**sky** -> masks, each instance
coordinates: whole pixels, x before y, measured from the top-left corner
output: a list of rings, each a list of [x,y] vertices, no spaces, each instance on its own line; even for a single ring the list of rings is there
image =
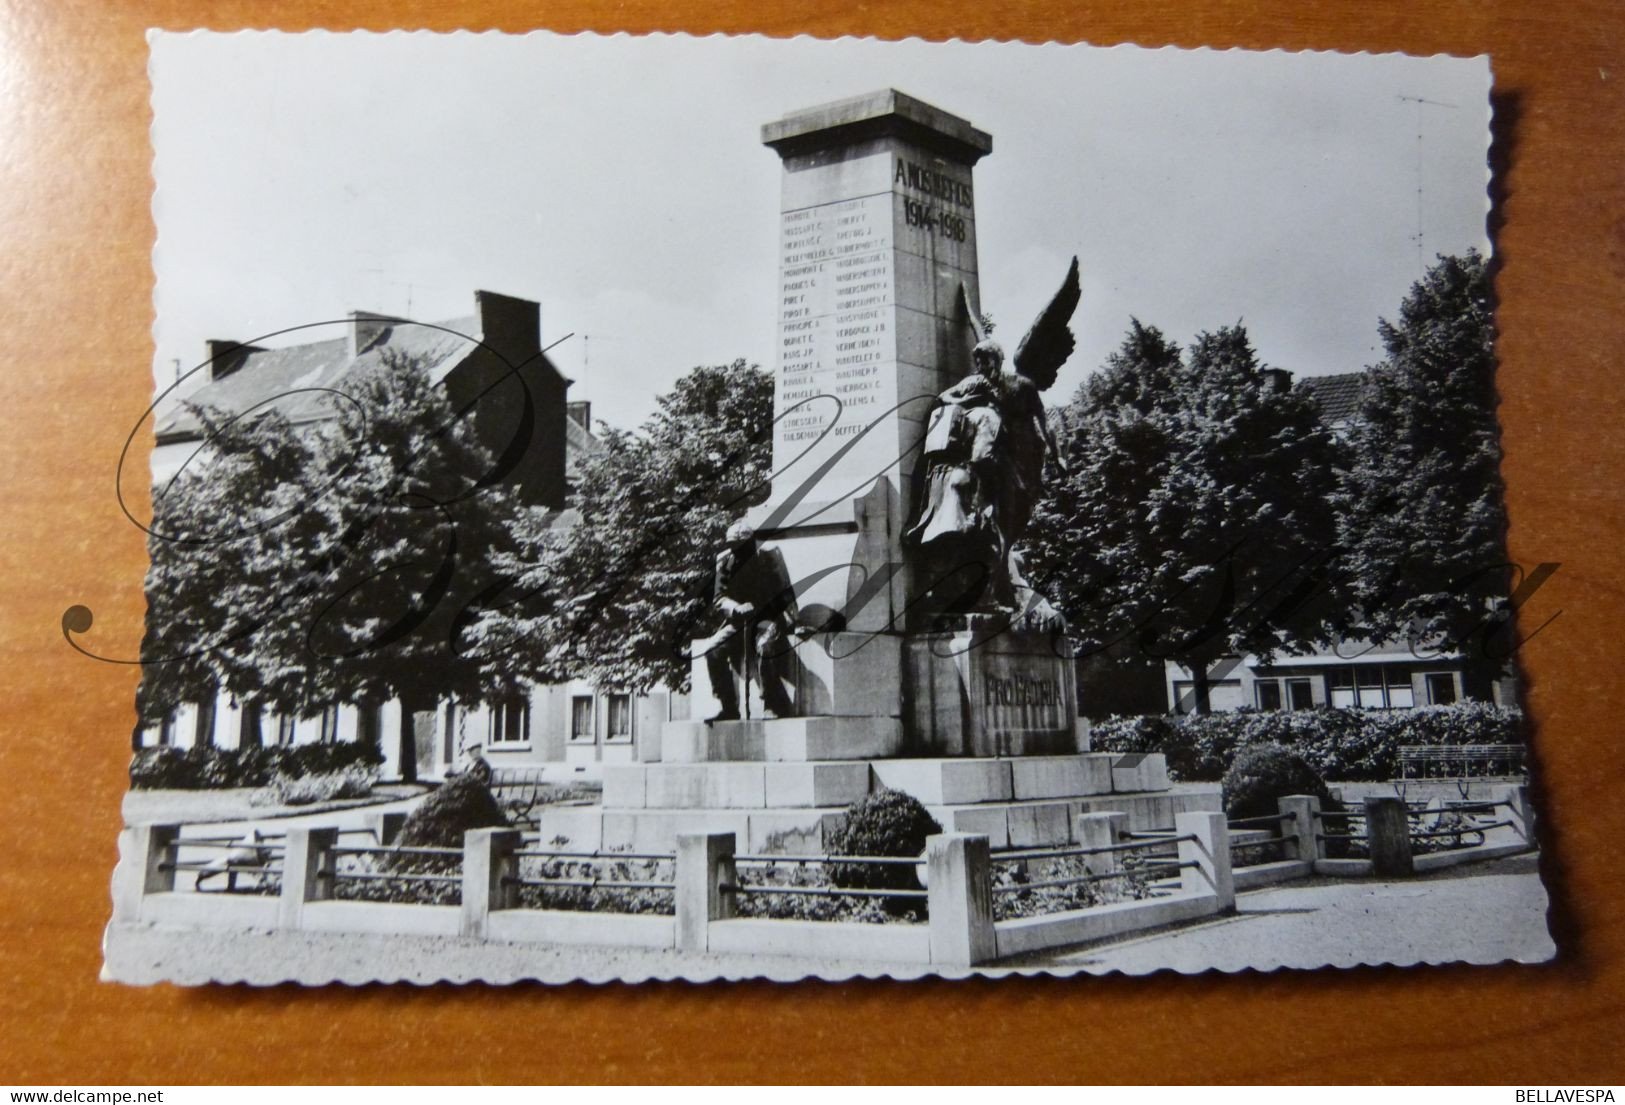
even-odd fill
[[[244,340],[363,308],[434,322],[472,314],[475,288],[539,300],[544,344],[572,335],[550,354],[598,419],[629,427],[652,413],[655,397],[692,366],[746,359],[771,368],[777,330],[779,158],[760,143],[760,125],[811,105],[892,86],[964,118],[993,136],[994,151],[974,169],[982,302],[1012,347],[1079,255],[1084,297],[1071,323],[1079,346],[1048,399],[1060,403],[1119,345],[1133,317],[1180,341],[1241,320],[1264,361],[1304,376],[1357,370],[1381,358],[1378,329],[1435,254],[1487,249],[1488,59],[979,43],[745,37],[153,32],[152,49],[156,305],[154,377],[162,387],[202,360],[205,338]],[[280,340],[337,336],[337,328]]]

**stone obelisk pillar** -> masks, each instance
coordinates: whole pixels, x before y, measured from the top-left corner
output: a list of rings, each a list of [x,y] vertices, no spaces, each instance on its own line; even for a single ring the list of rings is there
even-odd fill
[[[911,511],[926,419],[935,396],[971,371],[968,321],[961,303],[960,286],[979,304],[973,165],[992,150],[992,138],[965,121],[895,90],[886,90],[796,112],[763,128],[763,140],[783,161],[773,496],[752,518],[761,536],[782,555],[805,616],[864,633],[899,632],[910,593],[901,534]]]

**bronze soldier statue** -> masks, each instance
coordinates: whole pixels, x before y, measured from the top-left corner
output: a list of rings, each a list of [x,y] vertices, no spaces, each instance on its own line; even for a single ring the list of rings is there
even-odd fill
[[[1015,547],[1025,532],[1042,489],[1045,459],[1050,456],[1064,473],[1066,464],[1055,440],[1041,399],[1076,346],[1067,324],[1082,295],[1076,257],[1063,284],[1020,343],[1007,371],[1002,348],[988,337],[962,286],[960,296],[977,342],[971,355],[977,371],[941,394],[930,416],[924,445],[925,475],[915,522],[905,532],[905,541],[917,550],[918,567],[928,582],[946,581],[948,613],[996,610],[1038,612],[1043,620],[1055,616],[1040,596],[1034,596],[1022,573]]]
[[[716,558],[712,588],[713,611],[720,624],[715,634],[695,646],[705,653],[710,684],[722,708],[708,722],[734,720],[741,718],[738,684],[748,690],[753,674],[761,689],[765,717],[789,717],[795,713],[786,685],[793,677],[791,663],[794,593],[781,557],[758,546],[753,529],[741,522],[729,528],[724,546]]]

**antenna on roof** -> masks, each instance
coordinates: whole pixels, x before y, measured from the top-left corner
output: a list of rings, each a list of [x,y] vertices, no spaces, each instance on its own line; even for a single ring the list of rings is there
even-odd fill
[[[1419,268],[1424,273],[1427,267],[1424,254],[1423,197],[1424,184],[1423,179],[1423,154],[1424,144],[1422,107],[1427,106],[1456,110],[1459,105],[1402,94],[1397,98],[1403,102],[1410,102],[1416,105],[1417,129],[1416,192],[1417,222],[1416,232],[1412,237],[1416,244]]]
[[[590,383],[590,342],[593,335],[583,334],[583,357],[582,380],[584,387]],[[612,336],[598,335],[600,341],[614,341],[619,340]]]

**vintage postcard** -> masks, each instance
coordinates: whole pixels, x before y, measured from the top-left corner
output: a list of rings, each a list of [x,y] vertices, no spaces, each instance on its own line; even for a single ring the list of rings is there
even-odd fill
[[[1516,657],[1522,604],[1551,568],[1508,564],[1497,427],[1489,190],[1490,59],[981,43],[655,36],[152,33],[156,386],[119,471],[122,500],[149,533],[148,618],[104,974],[121,982],[538,981],[1086,973],[1543,960],[1551,957]]]

